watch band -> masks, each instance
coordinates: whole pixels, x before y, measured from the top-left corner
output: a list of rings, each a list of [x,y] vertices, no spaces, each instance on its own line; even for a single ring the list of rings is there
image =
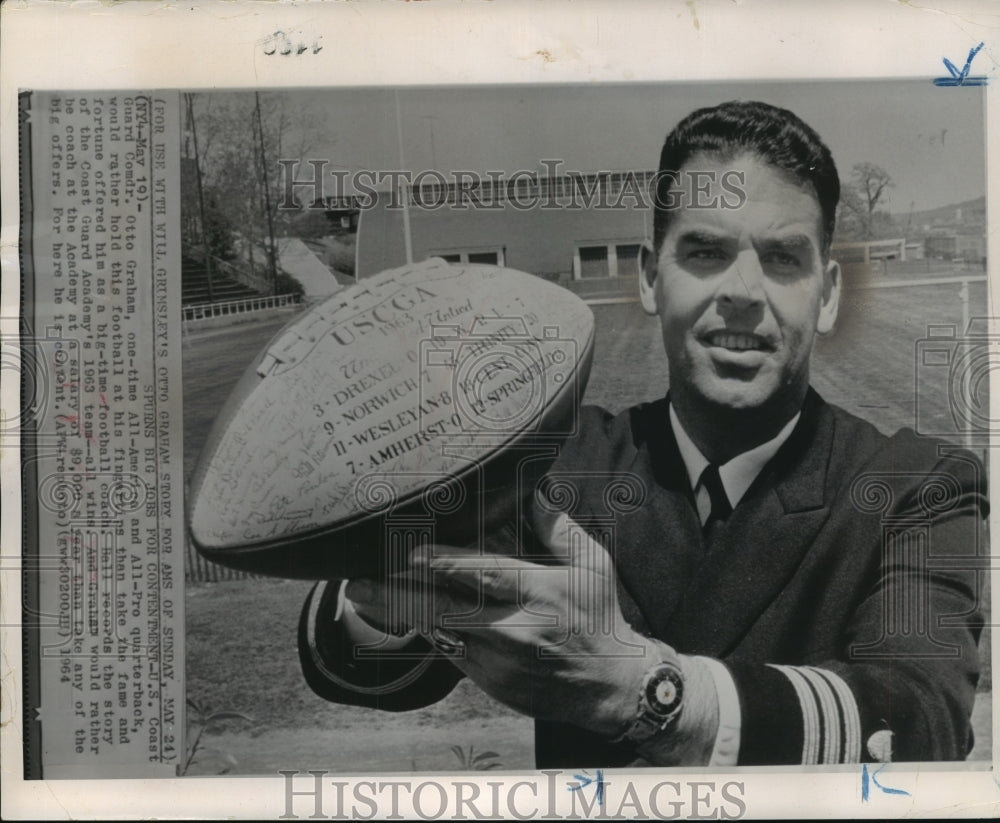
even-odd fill
[[[675,662],[661,661],[650,668],[645,675],[640,686],[636,716],[622,734],[612,741],[616,743],[628,741],[637,744],[644,743],[662,732],[675,723],[681,711],[683,703],[684,679],[682,670]]]

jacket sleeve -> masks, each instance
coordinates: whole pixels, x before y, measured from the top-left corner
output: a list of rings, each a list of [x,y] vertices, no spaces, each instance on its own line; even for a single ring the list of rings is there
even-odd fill
[[[425,707],[445,697],[464,675],[418,635],[400,647],[386,648],[358,643],[350,637],[342,621],[338,619],[338,599],[342,580],[317,583],[306,599],[300,620],[298,635],[299,656],[305,679],[314,692],[332,702],[392,711],[403,711]]]
[[[947,460],[936,467],[933,475],[953,479],[936,489],[910,475],[910,490],[883,488],[894,501],[881,518],[880,545],[869,548],[880,555],[874,585],[852,614],[841,647],[809,665],[727,661],[737,687],[742,721],[739,765],[790,763],[809,764],[870,761],[931,761],[964,759],[972,747],[971,717],[979,671],[977,644],[982,623],[979,613],[978,586],[988,560],[983,524],[988,508],[978,460]],[[896,482],[907,483],[907,478],[899,471]]]

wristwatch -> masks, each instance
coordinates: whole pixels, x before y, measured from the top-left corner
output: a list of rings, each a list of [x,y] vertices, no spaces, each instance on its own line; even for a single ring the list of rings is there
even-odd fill
[[[639,692],[638,707],[636,715],[626,730],[612,742],[630,742],[636,744],[643,744],[675,723],[682,709],[684,692],[684,678],[681,669],[674,663],[663,661],[651,667],[644,676]]]

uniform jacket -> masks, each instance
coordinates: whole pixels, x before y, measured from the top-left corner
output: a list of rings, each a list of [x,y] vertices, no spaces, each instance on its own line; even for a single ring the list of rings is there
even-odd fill
[[[670,644],[679,652],[721,659],[734,677],[741,716],[740,765],[900,760],[962,760],[972,746],[970,719],[978,673],[978,575],[988,551],[981,529],[987,506],[982,466],[971,454],[905,429],[888,438],[869,424],[825,402],[811,390],[796,428],[726,520],[703,535],[687,475],[669,424],[667,397],[614,415],[595,407],[582,408],[578,435],[567,442],[543,483],[562,490],[549,496],[613,553],[622,612],[635,629]],[[307,601],[300,630],[300,655],[307,681],[322,697],[341,702],[398,710],[426,705],[446,695],[462,675],[420,639],[410,644],[411,659],[356,658],[332,618],[336,586],[318,586]],[[628,745],[613,745],[580,727],[536,722],[536,767],[622,766],[636,760]]]

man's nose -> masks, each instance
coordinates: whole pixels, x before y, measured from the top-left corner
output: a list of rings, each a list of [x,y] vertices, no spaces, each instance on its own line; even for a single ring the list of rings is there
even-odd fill
[[[763,300],[764,294],[763,288],[764,272],[755,249],[741,250],[726,272],[715,295],[721,303],[737,306],[759,303]]]

